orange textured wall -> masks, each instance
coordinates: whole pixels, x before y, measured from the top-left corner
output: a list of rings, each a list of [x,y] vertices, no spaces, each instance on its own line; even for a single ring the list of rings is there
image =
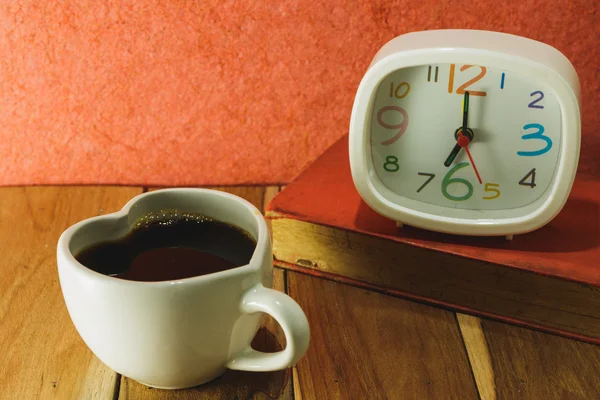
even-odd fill
[[[346,131],[356,87],[376,50],[389,39],[408,31],[439,28],[470,28],[496,30],[530,37],[554,45],[571,59],[581,77],[583,97],[583,146],[581,171],[600,172],[600,131],[600,4],[597,0],[553,1],[526,0],[490,1],[403,0],[385,1],[245,1],[185,0],[149,1],[125,0],[35,1],[4,1],[0,5],[0,184],[63,183],[104,183],[174,185],[257,183],[287,182]]]

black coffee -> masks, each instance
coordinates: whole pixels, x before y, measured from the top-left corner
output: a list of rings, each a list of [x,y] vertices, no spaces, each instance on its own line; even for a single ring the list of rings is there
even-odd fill
[[[167,210],[146,215],[137,222],[133,230],[125,237],[116,241],[104,242],[85,249],[75,256],[80,263],[97,272],[123,279],[137,281],[160,281],[181,279],[218,272],[248,264],[257,244],[249,233],[235,226],[200,215],[173,210]]]

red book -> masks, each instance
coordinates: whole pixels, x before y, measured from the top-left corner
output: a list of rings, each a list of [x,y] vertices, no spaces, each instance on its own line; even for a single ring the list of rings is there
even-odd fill
[[[431,232],[408,226],[397,228],[395,222],[379,215],[362,201],[352,182],[348,156],[348,140],[345,136],[275,197],[267,207],[267,218],[272,219],[274,253],[276,265],[396,295],[444,306],[460,311],[510,322],[600,344],[600,180],[578,175],[566,206],[552,222],[537,231],[517,236],[511,242],[502,237],[468,237]]]

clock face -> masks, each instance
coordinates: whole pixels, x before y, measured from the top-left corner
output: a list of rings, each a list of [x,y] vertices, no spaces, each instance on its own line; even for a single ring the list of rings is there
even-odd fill
[[[378,86],[369,116],[370,132],[370,146],[373,168],[383,185],[391,191],[391,196],[404,197],[443,207],[476,210],[505,210],[523,207],[539,199],[552,185],[561,149],[561,110],[554,93],[541,83],[511,72],[485,66],[454,64],[436,64],[399,69],[385,77]],[[467,132],[463,136],[462,127],[465,108],[467,112]]]

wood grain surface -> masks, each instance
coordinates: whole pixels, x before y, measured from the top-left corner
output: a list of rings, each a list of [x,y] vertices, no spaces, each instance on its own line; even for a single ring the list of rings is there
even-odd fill
[[[70,225],[85,218],[118,210],[143,189],[132,187],[33,187],[0,189],[0,251],[2,255],[0,287],[0,399],[107,399],[295,399],[477,399],[600,399],[600,347],[532,330],[448,311],[339,283],[275,268],[274,285],[278,290],[287,291],[305,310],[311,326],[311,343],[307,355],[292,369],[270,373],[253,373],[230,371],[211,383],[190,390],[167,391],[151,389],[119,376],[104,365],[90,352],[77,333],[68,315],[58,282],[55,249],[59,235]],[[259,350],[276,351],[286,345],[278,323],[266,316],[264,322],[252,345]],[[246,198],[261,210],[279,188],[246,187],[218,188]]]
[[[114,391],[116,374],[97,360],[79,337],[68,315],[59,284],[56,263],[56,244],[63,230],[80,220],[119,209],[132,197],[141,192],[141,188],[93,187],[63,188],[53,187],[34,187],[30,188],[0,188],[0,252],[2,256],[0,288],[0,399],[111,399]]]
[[[579,399],[600,399],[600,346],[567,339],[562,337],[484,319],[481,323],[492,366],[497,399],[542,399],[546,400]]]
[[[478,399],[477,392],[456,320],[453,313],[343,284],[294,272],[288,271],[288,293],[303,307],[311,326],[311,345],[305,357],[298,362],[297,373],[303,399]]]

